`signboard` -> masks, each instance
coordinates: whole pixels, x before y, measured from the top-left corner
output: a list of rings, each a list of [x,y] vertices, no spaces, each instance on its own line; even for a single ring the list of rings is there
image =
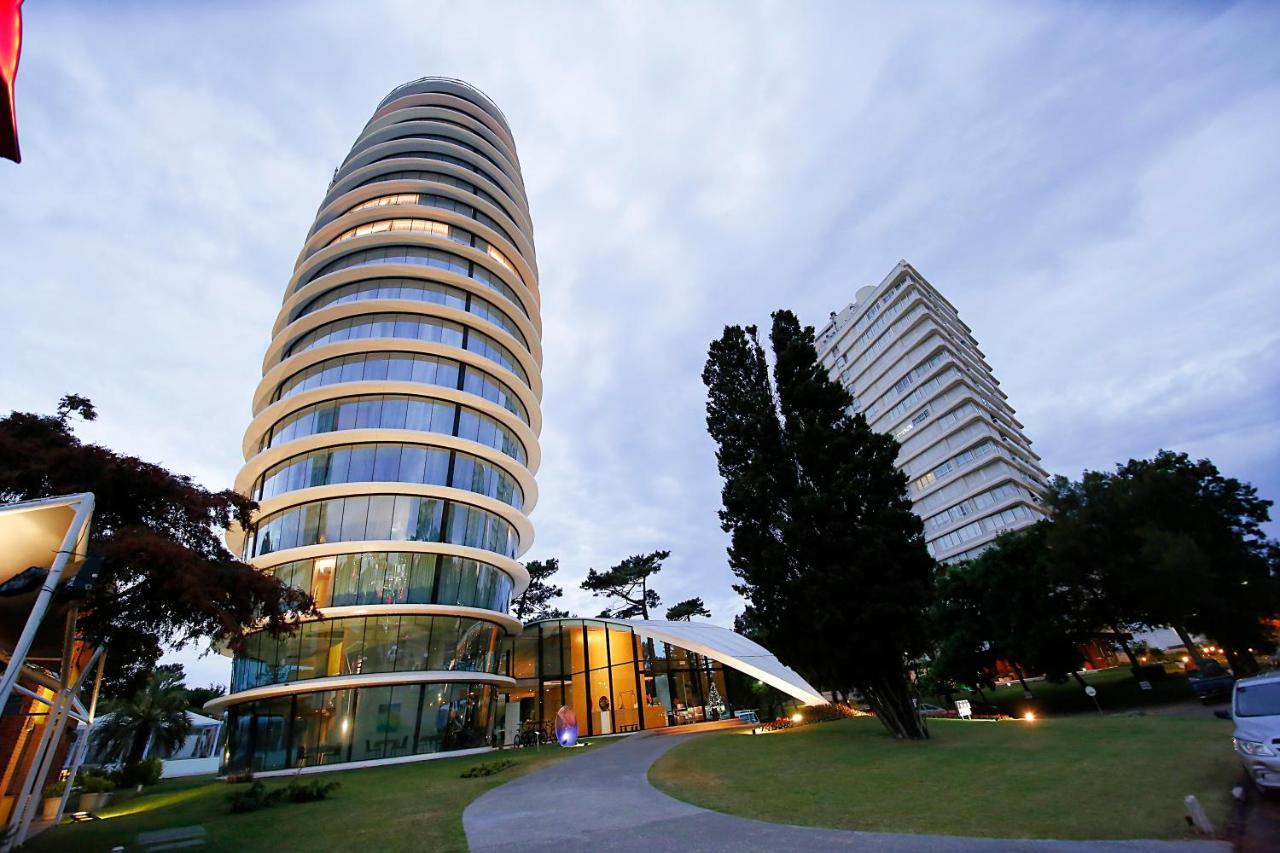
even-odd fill
[[[1153,689],[1151,683],[1145,680],[1143,680],[1138,682],[1140,689],[1144,691],[1150,691]]]
[[[960,699],[955,702],[956,712],[961,719],[971,719],[972,715],[971,704],[969,700],[964,699]]]
[[[1096,688],[1091,685],[1085,687],[1085,694],[1092,698],[1096,696],[1097,692]]]

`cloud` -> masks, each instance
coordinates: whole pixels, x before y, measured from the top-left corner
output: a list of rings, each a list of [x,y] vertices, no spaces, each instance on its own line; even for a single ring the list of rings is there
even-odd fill
[[[384,93],[403,80],[436,73],[469,79],[497,100],[513,125],[534,217],[543,299],[545,396],[536,544],[528,557],[560,556],[571,609],[594,614],[601,604],[575,588],[588,567],[605,568],[630,554],[668,548],[673,554],[657,586],[666,603],[701,594],[723,625],[739,610],[716,516],[719,487],[699,376],[707,345],[727,323],[766,323],[770,310],[790,306],[815,325],[907,257],[953,302],[970,325],[1050,471],[1073,474],[1167,446],[1209,456],[1271,497],[1280,494],[1277,261],[1280,173],[1271,150],[1280,130],[1280,12],[1266,4],[1222,7],[839,3],[495,4],[467,8],[410,3],[162,5],[30,4],[18,96],[26,163],[0,170],[0,281],[7,357],[0,396],[10,407],[48,411],[65,390],[91,395],[103,416],[85,435],[226,487],[240,465],[240,437],[282,291],[330,175]],[[203,659],[195,681],[226,675],[225,659]]]

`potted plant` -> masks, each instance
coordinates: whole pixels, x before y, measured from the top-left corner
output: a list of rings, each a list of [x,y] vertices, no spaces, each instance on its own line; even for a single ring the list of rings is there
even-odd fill
[[[110,794],[115,788],[115,783],[107,777],[89,773],[83,776],[80,786],[81,793],[79,798],[78,811],[93,813],[104,807],[110,799]]]
[[[56,818],[66,784],[66,781],[56,781],[46,785],[42,791],[43,798],[41,814],[41,820],[52,821]]]

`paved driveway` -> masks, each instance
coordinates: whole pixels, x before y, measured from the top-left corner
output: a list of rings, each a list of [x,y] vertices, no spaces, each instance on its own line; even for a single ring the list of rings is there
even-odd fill
[[[696,735],[658,736],[640,734],[604,747],[588,748],[589,752],[495,788],[473,802],[464,813],[464,826],[471,849],[480,853],[538,853],[554,851],[634,851],[640,853],[715,851],[859,850],[892,853],[924,853],[928,851],[963,853],[1005,853],[1017,851],[1081,853],[1088,850],[1177,853],[1228,853],[1230,845],[1202,842],[1129,841],[1079,842],[970,838],[815,829],[762,822],[712,812],[668,797],[648,784],[647,770],[663,753]]]

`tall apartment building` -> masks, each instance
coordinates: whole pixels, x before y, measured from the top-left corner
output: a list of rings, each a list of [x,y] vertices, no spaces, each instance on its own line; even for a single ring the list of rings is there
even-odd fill
[[[956,309],[907,262],[902,261],[877,285],[860,288],[854,300],[817,332],[818,355],[833,377],[852,393],[856,410],[863,413],[874,430],[893,434],[902,445],[897,465],[907,474],[914,511],[923,519],[929,551],[943,563],[973,558],[1001,533],[1029,525],[1046,516],[1041,504],[1047,475],[967,325],[959,317]]]
[[[498,695],[515,684],[500,653],[505,639],[523,630],[507,609],[529,580],[517,558],[531,545],[539,450],[541,338],[540,303],[532,226],[512,133],[500,109],[484,94],[461,81],[429,77],[397,87],[381,101],[334,177],[299,256],[273,329],[243,446],[246,462],[235,485],[261,504],[253,527],[230,537],[250,563],[313,595],[322,616],[287,638],[256,632],[234,659],[231,692],[211,706],[228,710],[226,768],[260,770],[396,758],[487,745]]]

